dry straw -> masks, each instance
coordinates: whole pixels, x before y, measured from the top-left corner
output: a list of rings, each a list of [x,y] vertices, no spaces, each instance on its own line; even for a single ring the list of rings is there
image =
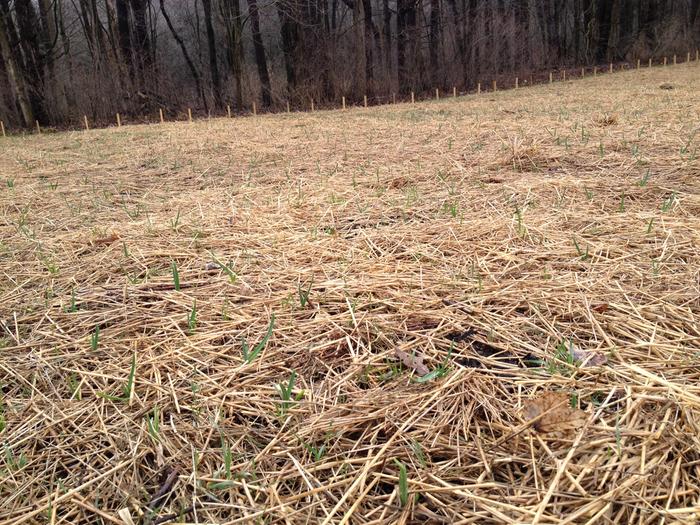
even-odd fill
[[[346,111],[231,119],[15,138],[0,149],[0,306],[0,442],[0,523],[420,523],[691,523],[700,509],[700,318],[700,192],[695,131],[699,105],[695,68],[644,70],[482,96]]]

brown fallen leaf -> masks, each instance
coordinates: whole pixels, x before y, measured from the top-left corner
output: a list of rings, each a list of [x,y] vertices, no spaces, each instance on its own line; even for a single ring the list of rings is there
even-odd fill
[[[388,187],[394,189],[398,189],[402,188],[408,184],[408,180],[404,177],[396,177],[388,182]]]
[[[527,400],[523,404],[523,417],[528,420],[535,420],[533,426],[539,433],[568,434],[582,427],[586,422],[588,415],[582,410],[570,407],[569,395],[561,392],[549,392],[542,393],[539,397]]]
[[[92,241],[92,245],[95,246],[107,245],[111,244],[115,242],[120,238],[118,234],[114,233],[113,233],[108,236],[103,238],[95,239],[97,240]]]
[[[593,307],[592,306],[592,310],[599,313],[603,313],[607,311],[609,308],[609,304],[607,303],[602,303]]]
[[[580,362],[583,367],[587,366],[591,367],[600,366],[607,363],[607,357],[603,354],[594,350],[588,350],[582,349],[574,345],[571,345],[570,350],[573,359]]]
[[[596,124],[601,127],[611,126],[617,124],[618,120],[617,115],[611,114],[603,114],[597,116],[593,119]]]
[[[423,376],[429,373],[430,370],[428,368],[423,362],[423,356],[418,354],[414,355],[410,354],[399,349],[395,349],[395,353],[396,357],[400,359],[404,365],[414,370],[419,376]]]

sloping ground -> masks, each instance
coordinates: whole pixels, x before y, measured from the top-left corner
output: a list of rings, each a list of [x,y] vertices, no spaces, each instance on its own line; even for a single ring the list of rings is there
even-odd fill
[[[693,64],[416,105],[148,126],[0,140],[0,384],[1,390],[0,523],[130,523],[196,522],[201,523],[692,523],[700,511],[700,196],[698,68]]]

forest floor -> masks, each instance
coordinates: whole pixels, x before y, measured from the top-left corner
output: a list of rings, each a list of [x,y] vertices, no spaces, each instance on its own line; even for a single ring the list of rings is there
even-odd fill
[[[691,523],[700,514],[700,125],[700,68],[695,63],[411,105],[116,128],[0,139],[0,523],[514,523]]]

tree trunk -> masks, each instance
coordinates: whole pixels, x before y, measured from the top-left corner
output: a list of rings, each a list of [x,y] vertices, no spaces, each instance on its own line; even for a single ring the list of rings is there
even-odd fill
[[[621,58],[619,49],[621,29],[621,0],[612,0],[610,19],[609,34],[607,48],[607,61],[611,62]]]
[[[19,42],[24,58],[23,76],[26,88],[34,117],[42,122],[47,120],[44,96],[44,56],[41,49],[41,38],[39,32],[40,27],[37,13],[32,2],[28,0],[16,0],[14,4],[18,28]]]
[[[389,7],[389,0],[383,0],[383,25],[384,53],[385,67],[390,79],[392,76],[392,58],[391,15],[391,11]]]
[[[243,90],[242,86],[243,70],[242,64],[243,64],[242,42],[241,35],[242,31],[241,22],[241,16],[239,0],[223,0],[222,7],[227,33],[228,58],[235,85],[235,105],[240,111],[243,106]]]
[[[126,0],[116,0],[116,10],[117,26],[119,46],[122,56],[124,62],[127,66],[132,82],[135,78],[135,71],[132,53],[132,49],[131,34],[129,18],[129,8]]]
[[[298,42],[298,29],[296,26],[296,22],[292,16],[286,11],[291,8],[287,3],[280,0],[276,4],[279,18],[282,44],[282,50],[284,58],[287,81],[288,92],[292,92],[296,89],[297,83],[297,76],[295,60],[295,54]]]
[[[251,27],[255,56],[259,79],[261,85],[262,95],[262,102],[264,107],[270,106],[272,101],[271,96],[271,85],[264,45],[260,29],[259,13],[257,4],[257,0],[248,0],[249,11],[251,22]]]
[[[441,40],[440,13],[440,0],[430,0],[430,12],[429,51],[432,85],[436,87],[441,83],[440,78],[439,48]]]
[[[416,87],[416,66],[417,60],[416,56],[417,50],[416,11],[415,0],[397,0],[397,45],[398,77],[399,89],[404,92],[413,91]]]
[[[18,66],[13,50],[8,39],[8,27],[13,21],[0,10],[0,50],[5,66],[10,84],[13,90],[19,106],[23,123],[25,127],[31,127],[34,123],[34,115],[27,91],[25,81],[22,70]]]
[[[148,6],[149,0],[131,0],[131,5],[134,21],[134,42],[136,49],[136,57],[143,80],[145,73],[150,67],[153,61],[147,16]]]
[[[182,39],[175,29],[167,12],[164,5],[164,0],[159,0],[160,8],[162,14],[171,33],[178,44],[185,60],[189,68],[196,85],[197,91],[201,99],[205,111],[208,112],[208,105],[202,88],[200,76],[192,60]]]
[[[216,108],[222,107],[222,95],[221,80],[218,67],[217,51],[216,46],[216,39],[213,26],[211,0],[202,0],[205,20],[205,26],[206,30],[209,55],[210,70],[212,81],[214,104]]]
[[[374,37],[373,30],[372,9],[371,0],[357,0],[357,2],[362,4],[364,27],[365,77],[366,94],[371,95],[374,93]]]
[[[354,64],[355,68],[354,81],[354,97],[360,98],[367,93],[367,79],[366,56],[365,34],[364,27],[365,22],[364,13],[364,2],[361,0],[354,0],[353,7],[353,20],[352,20],[354,36]]]

